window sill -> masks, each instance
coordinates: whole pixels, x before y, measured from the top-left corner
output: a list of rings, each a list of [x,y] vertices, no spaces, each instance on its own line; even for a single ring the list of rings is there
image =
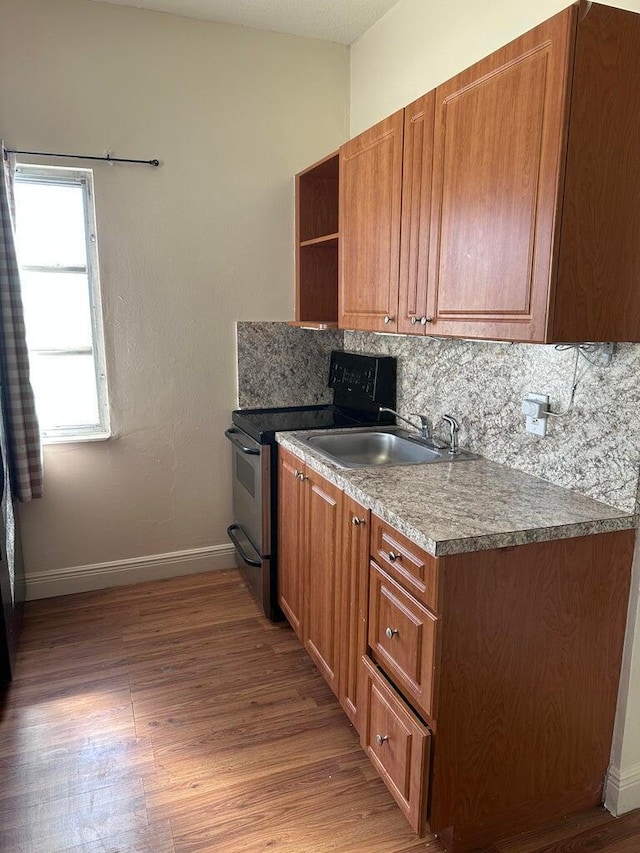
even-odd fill
[[[42,435],[42,445],[67,444],[74,443],[97,442],[106,441],[113,438],[113,434],[109,432],[97,432],[92,432],[58,435]]]

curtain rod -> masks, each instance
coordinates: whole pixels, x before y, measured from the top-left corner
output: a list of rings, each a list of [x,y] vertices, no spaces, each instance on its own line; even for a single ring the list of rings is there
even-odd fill
[[[95,156],[53,153],[5,149],[6,154],[19,154],[46,157],[69,158],[76,159],[100,161],[104,161],[112,163],[115,162],[150,165],[157,168],[160,164],[158,159],[145,160],[137,159],[132,159],[113,157],[108,154],[101,157]]]

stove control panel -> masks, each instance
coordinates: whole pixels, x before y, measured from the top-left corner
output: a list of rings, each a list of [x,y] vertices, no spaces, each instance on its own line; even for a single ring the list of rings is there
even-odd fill
[[[396,358],[389,356],[374,356],[338,351],[332,351],[328,386],[334,390],[334,404],[355,409],[376,410],[381,406],[396,408]]]

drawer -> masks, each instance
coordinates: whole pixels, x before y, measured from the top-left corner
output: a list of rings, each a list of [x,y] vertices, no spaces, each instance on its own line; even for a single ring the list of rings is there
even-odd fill
[[[372,655],[409,702],[433,720],[435,716],[434,701],[438,617],[406,592],[402,586],[372,562],[370,566],[369,643]]]
[[[414,831],[421,837],[425,832],[431,733],[411,711],[367,657],[362,657],[360,666],[363,703],[363,713],[361,729],[361,744]]]
[[[434,610],[438,610],[438,559],[419,548],[406,537],[378,517],[373,514],[371,536],[371,557],[393,577],[402,584],[420,601]]]

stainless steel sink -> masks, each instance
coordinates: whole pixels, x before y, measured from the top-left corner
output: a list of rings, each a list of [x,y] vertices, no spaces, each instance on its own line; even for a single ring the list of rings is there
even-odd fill
[[[457,456],[451,456],[446,448],[441,450],[428,447],[419,437],[397,427],[354,429],[336,432],[330,431],[317,432],[299,438],[311,448],[341,467],[352,468],[373,466],[408,465],[441,462],[461,461],[478,458],[474,455],[461,450]]]

